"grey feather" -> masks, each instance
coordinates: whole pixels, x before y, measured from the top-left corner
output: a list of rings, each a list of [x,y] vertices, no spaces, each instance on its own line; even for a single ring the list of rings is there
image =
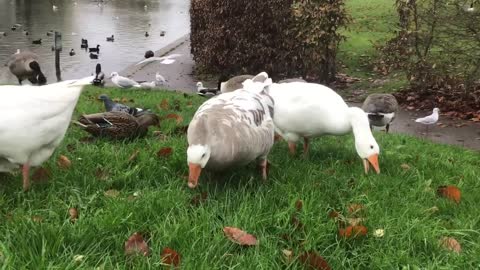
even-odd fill
[[[362,109],[367,113],[393,113],[397,111],[398,109],[398,103],[396,99],[393,95],[389,94],[370,94],[366,99],[363,104]]]

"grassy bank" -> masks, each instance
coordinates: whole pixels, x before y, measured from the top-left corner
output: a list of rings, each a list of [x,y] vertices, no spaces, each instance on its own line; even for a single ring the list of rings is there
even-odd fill
[[[355,152],[352,136],[318,138],[313,142],[309,159],[288,156],[286,142],[277,142],[269,158],[272,164],[269,183],[262,183],[253,165],[233,170],[221,175],[204,174],[196,191],[187,188],[186,135],[175,131],[177,127],[175,120],[164,120],[159,128],[151,129],[147,138],[128,143],[101,140],[91,143],[79,141],[86,134],[73,125],[60,148],[44,166],[52,172],[48,181],[34,183],[31,191],[22,193],[20,175],[0,175],[0,269],[158,269],[161,263],[160,253],[165,246],[181,253],[181,268],[188,269],[303,269],[296,256],[304,251],[315,251],[326,259],[333,269],[417,269],[471,269],[480,266],[480,214],[479,153],[431,143],[403,135],[374,133],[381,148],[380,164],[382,173],[365,175],[361,162]],[[99,112],[104,108],[95,98],[103,92],[113,97],[134,99],[127,104],[149,107],[162,116],[173,112],[185,118],[181,126],[186,125],[202,99],[173,93],[128,91],[116,89],[99,89],[91,87],[83,93],[75,114]],[[327,215],[333,209],[347,215],[348,205],[362,204],[362,224],[368,228],[368,236],[356,240],[339,238],[337,224]],[[242,248],[225,239],[222,230],[224,226],[239,227],[257,236],[260,245],[252,248]],[[130,258],[124,255],[124,242],[135,232],[143,233],[151,251],[151,256]],[[462,191],[462,198],[459,204],[437,196],[435,189],[441,185],[457,185]],[[455,237],[463,247],[458,255],[439,247],[438,240],[445,236]],[[61,169],[56,162],[59,155],[66,155],[72,162],[71,169]],[[291,222],[296,202],[303,199],[303,207],[296,215],[303,227]],[[70,223],[68,211],[71,206],[78,209],[79,217],[76,223]],[[159,157],[155,154],[162,147],[170,147],[174,150],[171,156]],[[203,192],[207,199],[198,205],[191,200]],[[282,253],[284,249],[294,251],[294,260],[287,260]],[[171,106],[167,110],[157,107],[165,98]],[[384,237],[373,237],[375,229],[384,229]],[[141,151],[133,162],[127,161],[135,150]],[[113,189],[119,192],[117,196],[106,196],[105,192]],[[161,130],[165,137],[152,135],[154,129]],[[84,256],[82,260],[74,261],[76,255]]]
[[[339,49],[338,58],[341,64],[340,71],[362,79],[361,81],[354,84],[346,90],[356,90],[361,89],[366,91],[365,95],[369,93],[380,92],[393,92],[408,84],[403,73],[394,73],[387,76],[383,76],[373,71],[373,62],[378,59],[378,54],[374,45],[382,44],[393,37],[395,28],[398,22],[398,16],[394,5],[394,1],[388,0],[367,0],[363,1],[353,0],[346,0],[346,6],[347,10],[352,20],[348,27],[344,32],[347,39],[341,45]],[[360,97],[361,102],[365,97]]]

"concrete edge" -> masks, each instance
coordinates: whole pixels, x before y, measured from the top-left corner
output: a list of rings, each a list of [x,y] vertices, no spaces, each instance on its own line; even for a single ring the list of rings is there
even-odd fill
[[[180,46],[189,41],[190,37],[190,33],[186,34],[154,52],[155,57],[160,57],[164,56],[173,51]],[[123,74],[123,76],[130,77],[145,67],[151,64],[156,63],[154,62],[149,62],[142,65],[140,65],[132,64],[121,71],[120,74]],[[139,60],[137,61],[139,62],[143,60],[143,59]]]

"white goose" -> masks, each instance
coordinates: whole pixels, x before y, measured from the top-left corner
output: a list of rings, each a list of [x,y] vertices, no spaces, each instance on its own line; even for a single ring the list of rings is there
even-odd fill
[[[200,106],[189,125],[187,133],[188,142],[187,157],[189,168],[189,175],[188,186],[192,188],[196,187],[203,168],[214,170],[223,170],[230,167],[244,165],[253,161],[258,158],[261,166],[263,179],[267,178],[267,156],[274,142],[274,125],[271,116],[273,112],[273,101],[267,92],[266,86],[272,83],[270,78],[263,83],[248,80],[243,88],[236,91],[219,95],[208,100]]]
[[[275,130],[279,134],[288,142],[290,151],[293,155],[295,153],[296,143],[300,138],[304,138],[304,153],[308,154],[308,147],[309,139],[315,137],[328,134],[333,135],[342,135],[348,133],[353,130],[356,151],[364,163],[365,171],[367,173],[369,169],[369,162],[378,174],[380,171],[378,163],[379,147],[369,128],[369,121],[366,114],[362,109],[354,107],[349,108],[342,98],[330,88],[319,84],[299,82],[275,84],[270,86],[269,93],[275,102],[274,115]]]
[[[29,176],[29,170],[31,166],[39,166],[50,157],[65,135],[71,119],[72,114],[80,95],[83,86],[92,83],[93,77],[89,77],[84,79],[67,81],[38,87],[30,86],[14,86],[10,85],[0,86],[0,130],[0,172],[7,172],[22,165],[23,181],[23,187],[26,191],[30,187]]]

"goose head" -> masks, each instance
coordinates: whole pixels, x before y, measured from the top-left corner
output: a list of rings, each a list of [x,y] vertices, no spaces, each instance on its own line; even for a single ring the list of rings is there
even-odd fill
[[[207,145],[202,145],[199,144],[195,145],[190,145],[187,150],[187,159],[189,167],[189,173],[188,184],[189,188],[194,188],[197,186],[199,177],[200,177],[201,171],[206,165],[209,159],[210,159],[211,151],[210,147]]]
[[[198,91],[199,91],[204,88],[203,83],[201,82],[197,82],[196,86]]]
[[[29,64],[30,69],[33,70],[35,78],[38,80],[38,84],[41,85],[42,85],[46,84],[47,80],[40,68],[40,66],[38,62],[36,61],[31,61]]]
[[[357,153],[362,160],[364,165],[365,173],[368,173],[370,165],[373,166],[374,169],[379,175],[380,171],[379,163],[378,161],[380,150],[379,146],[373,136],[369,126],[369,122],[368,118],[363,110],[355,107],[351,107],[348,114],[350,119],[355,140],[355,146]]]

